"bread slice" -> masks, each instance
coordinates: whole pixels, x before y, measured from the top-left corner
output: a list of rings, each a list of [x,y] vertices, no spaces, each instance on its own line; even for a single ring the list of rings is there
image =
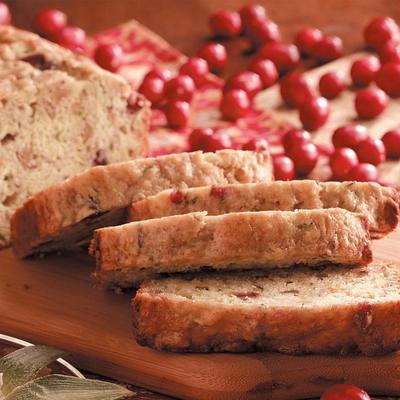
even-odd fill
[[[0,122],[0,247],[8,246],[10,239],[10,216],[30,195],[96,165],[123,161],[142,156],[147,152],[147,138],[150,115],[150,107],[143,97],[132,91],[130,85],[121,77],[103,70],[86,58],[45,40],[36,35],[8,26],[0,25],[0,89],[1,95]]]
[[[112,165],[95,167],[34,195],[15,212],[11,222],[13,247],[17,255],[21,257],[35,253],[73,247],[90,239],[95,228],[122,223],[126,221],[125,209],[130,203],[172,187],[180,188],[209,185],[219,185],[231,183],[243,183],[272,180],[273,176],[270,155],[266,152],[224,150],[214,153],[204,153],[200,152],[173,154],[154,158],[141,159]]]
[[[287,354],[354,354],[377,355],[400,349],[400,267],[395,265],[370,265],[361,267],[345,268],[337,266],[326,266],[312,270],[302,267],[292,270],[254,271],[203,274],[177,276],[143,283],[132,302],[136,337],[139,344],[162,350],[181,352],[234,352],[275,351]]]
[[[244,184],[236,184],[214,187],[205,187],[182,189],[178,195],[175,191],[170,189],[132,204],[130,208],[129,221],[136,221],[207,210],[208,215],[218,215],[231,212],[252,211],[309,209],[337,207],[364,214],[368,218],[370,233],[373,238],[381,238],[394,230],[398,223],[400,196],[398,190],[370,182],[327,182],[321,183],[311,180],[296,180],[287,182],[281,181]]]
[[[91,246],[91,253],[96,256],[97,271],[95,275],[100,282],[108,286],[128,287],[137,284],[144,279],[160,273],[183,272],[200,270],[206,267],[214,269],[236,269],[288,267],[295,264],[317,265],[323,263],[367,264],[372,259],[367,221],[364,216],[339,209],[326,209],[328,210],[272,211],[233,213],[216,216],[207,216],[205,212],[194,213],[149,220],[96,230]]]

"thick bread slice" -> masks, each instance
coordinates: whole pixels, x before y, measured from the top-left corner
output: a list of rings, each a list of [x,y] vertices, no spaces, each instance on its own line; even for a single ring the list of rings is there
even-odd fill
[[[134,324],[138,343],[158,349],[181,352],[230,352],[275,351],[288,354],[307,354],[312,353],[377,355],[400,349],[400,267],[393,265],[370,265],[361,267],[345,268],[332,266],[310,270],[303,267],[293,270],[255,271],[185,275],[147,282],[143,284],[133,300]]]
[[[285,182],[281,181],[244,184],[237,184],[214,187],[205,187],[182,189],[179,194],[172,190],[167,190],[158,194],[132,204],[130,210],[129,221],[135,221],[207,210],[209,215],[218,215],[231,212],[250,211],[283,210],[326,208],[337,207],[364,214],[368,218],[370,231],[372,238],[380,238],[386,235],[396,228],[399,218],[399,207],[400,197],[399,192],[395,188],[385,187],[375,183],[353,182],[331,182],[321,183],[310,180],[300,180]]]
[[[10,219],[13,212],[31,195],[95,165],[125,161],[146,155],[148,145],[147,137],[150,118],[150,106],[142,96],[132,92],[131,86],[123,78],[102,69],[86,58],[45,40],[34,34],[8,26],[0,25],[0,91],[1,95],[0,122],[0,248],[10,243]]]
[[[27,202],[14,213],[11,223],[13,247],[17,255],[21,257],[34,253],[72,247],[91,238],[92,232],[95,228],[122,223],[126,220],[125,209],[132,202],[157,193],[168,188],[183,188],[197,186],[270,181],[273,177],[270,155],[266,152],[225,150],[214,153],[205,153],[199,152],[175,154],[153,158],[142,159],[106,166],[95,167],[32,196]]]
[[[323,263],[365,264],[372,260],[367,220],[364,216],[339,209],[326,210],[274,211],[234,213],[217,216],[207,216],[205,212],[194,213],[130,223],[124,225],[96,230],[91,246],[91,253],[96,256],[97,269],[96,276],[100,282],[109,286],[128,287],[156,274],[199,270],[206,267],[214,269],[237,269],[286,267],[297,264],[317,265]]]

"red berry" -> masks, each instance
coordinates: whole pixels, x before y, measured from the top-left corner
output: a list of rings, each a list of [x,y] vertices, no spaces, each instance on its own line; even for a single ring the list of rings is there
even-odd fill
[[[319,157],[319,153],[317,147],[312,143],[301,143],[299,146],[293,147],[289,153],[288,152],[289,157],[293,160],[295,167],[296,173],[303,176],[309,174],[313,170],[317,163]]]
[[[330,159],[330,166],[334,177],[339,178],[337,179],[345,180],[350,170],[355,167],[359,163],[357,155],[354,150],[347,147],[336,148]]]
[[[294,164],[291,158],[288,157],[284,155],[277,155],[279,156],[274,156],[273,159],[274,175],[276,180],[290,180],[294,179],[295,175],[295,171]]]
[[[55,32],[53,36],[56,43],[71,50],[75,51],[82,52],[85,46],[86,39],[86,35],[85,31],[80,28],[76,26],[65,26]]]
[[[302,54],[311,55],[313,51],[315,44],[323,38],[323,33],[319,29],[311,27],[307,27],[297,33],[294,42]]]
[[[165,69],[161,69],[156,67],[148,72],[145,76],[144,78],[155,77],[160,79],[164,81],[165,82],[169,81],[172,77],[172,74],[170,70]]]
[[[165,88],[165,97],[170,100],[180,100],[190,102],[192,99],[196,88],[193,80],[190,76],[186,75],[179,75],[166,83]]]
[[[113,72],[117,71],[122,64],[123,58],[124,53],[122,47],[115,43],[111,43],[109,44],[103,44],[98,46],[94,54],[94,58],[97,64],[103,68]]]
[[[214,152],[218,150],[227,149],[232,148],[232,141],[230,136],[226,133],[214,133],[213,135],[207,136],[205,137],[204,144],[204,150],[207,152]]]
[[[269,150],[269,146],[267,140],[260,138],[253,138],[248,141],[242,146],[242,150],[256,151],[259,152],[267,151]]]
[[[296,46],[292,44],[287,44],[280,42],[271,42],[266,44],[261,48],[260,53],[260,57],[269,59],[274,62],[276,66],[280,73],[284,73],[289,71],[297,67],[300,61],[300,57],[299,52]]]
[[[227,53],[225,48],[222,44],[213,42],[209,42],[200,48],[197,53],[198,56],[206,60],[211,71],[217,73],[222,72],[227,64]]]
[[[265,9],[262,5],[258,4],[250,4],[246,5],[240,9],[240,14],[243,26],[246,28],[252,22],[256,20],[266,20],[267,18],[267,14]]]
[[[63,12],[57,9],[53,9],[49,8],[50,9],[45,9],[41,11],[36,15],[34,23],[35,26],[38,31],[43,34],[51,34],[62,28],[66,26],[67,20],[67,15]]]
[[[266,43],[273,42],[277,42],[281,40],[281,34],[278,25],[272,21],[266,19],[264,20],[255,20],[250,23],[247,27],[246,31],[252,43],[257,47]]]
[[[399,42],[389,41],[380,49],[379,54],[380,62],[383,64],[390,62],[400,62],[400,44]]]
[[[242,24],[240,15],[238,12],[226,10],[221,10],[212,15],[210,19],[210,26],[212,33],[218,36],[226,37],[231,38],[235,36],[239,35],[242,29]]]
[[[370,400],[369,395],[363,390],[353,385],[347,384],[339,384],[332,386],[323,393],[320,399],[323,400]]]
[[[379,16],[372,19],[366,27],[364,31],[364,38],[367,45],[372,48],[376,49],[380,49],[384,45],[391,40],[398,40],[399,36],[399,28],[396,22],[391,18],[383,16]]]
[[[271,60],[267,59],[255,59],[249,66],[249,70],[254,72],[260,76],[264,89],[270,87],[275,84],[278,78],[278,72],[275,65]]]
[[[326,62],[334,60],[342,56],[343,52],[343,44],[342,39],[336,36],[324,36],[323,38],[315,43],[312,49],[312,55],[316,57],[320,62]]]
[[[303,103],[299,105],[299,117],[305,129],[313,132],[325,124],[329,116],[330,110],[328,101],[323,97],[319,97]]]
[[[208,136],[212,136],[214,133],[213,129],[209,128],[200,128],[198,129],[194,129],[189,136],[188,140],[190,147],[192,151],[199,150],[203,150],[205,147],[206,139]]]
[[[155,77],[145,77],[140,86],[138,90],[141,93],[153,104],[160,104],[164,98],[163,93],[164,95],[164,88],[165,84],[164,81],[159,78]]]
[[[236,120],[245,116],[249,112],[250,108],[250,100],[248,94],[244,90],[238,89],[234,89],[224,93],[222,98],[220,106],[220,110],[224,118],[230,120]]]
[[[383,65],[380,69],[376,75],[376,84],[390,96],[393,97],[400,97],[400,63],[395,62],[391,62]]]
[[[360,143],[365,140],[369,137],[367,130],[364,126],[360,125],[349,124],[338,128],[334,132],[332,138],[332,142],[335,147],[348,147],[355,150]]]
[[[385,161],[386,157],[386,150],[383,142],[379,139],[368,138],[361,142],[358,146],[356,150],[360,162],[368,163],[372,164],[376,166]]]
[[[179,204],[180,203],[184,200],[184,196],[182,191],[178,189],[175,189],[170,192],[170,201],[175,204]]]
[[[167,104],[165,111],[166,116],[169,126],[176,128],[181,128],[185,127],[188,123],[190,115],[190,104],[185,101],[175,100],[177,101],[172,101]]]
[[[316,97],[316,94],[314,89],[310,83],[304,75],[297,72],[295,72],[288,75],[280,81],[280,92],[281,96],[285,103],[289,106],[297,106],[312,99]]]
[[[363,87],[364,86],[368,86],[374,79],[376,74],[380,68],[380,62],[378,58],[374,56],[367,56],[353,62],[350,72],[352,80],[354,85]]]
[[[248,71],[244,71],[233,75],[226,81],[224,88],[224,92],[229,91],[233,89],[241,89],[245,91],[248,95],[251,100],[258,92],[262,90],[262,82],[260,76],[254,72]]]
[[[347,180],[356,181],[366,182],[371,181],[373,182],[378,180],[378,172],[377,168],[373,165],[368,163],[360,163],[349,171],[347,178],[346,177]]]
[[[209,73],[209,69],[207,61],[202,58],[198,57],[192,57],[187,60],[185,64],[180,67],[180,73],[185,74],[191,77],[194,81],[197,87],[202,86],[207,80],[207,74]]]
[[[6,3],[2,2],[0,2],[0,24],[10,24],[11,20],[11,13]]]
[[[311,142],[311,136],[309,132],[305,130],[297,128],[291,128],[284,136],[282,142],[286,153],[290,153],[292,149],[304,143],[308,143]]]
[[[381,139],[384,144],[385,148],[386,148],[387,156],[393,158],[400,158],[400,129],[395,129],[387,132],[383,135],[382,139]]]
[[[388,104],[388,98],[384,91],[380,89],[376,88],[367,88],[360,91],[356,94],[355,101],[355,107],[359,118],[364,119],[370,119],[374,118],[382,113],[386,108]]]
[[[319,90],[321,95],[327,99],[331,99],[335,98],[347,88],[347,82],[345,77],[343,73],[337,72],[329,72],[324,74],[321,78],[319,82]]]

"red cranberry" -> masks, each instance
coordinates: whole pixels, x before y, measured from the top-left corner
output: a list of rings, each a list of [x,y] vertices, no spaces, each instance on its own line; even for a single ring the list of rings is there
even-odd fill
[[[385,161],[386,157],[386,150],[383,142],[379,139],[368,138],[361,142],[358,146],[356,150],[360,162],[368,163],[372,164],[376,166]]]
[[[379,54],[380,62],[383,64],[390,62],[400,62],[400,44],[399,42],[389,41],[380,49]]]
[[[400,158],[400,129],[395,129],[387,132],[383,135],[382,139],[381,139],[384,144],[385,148],[386,148],[387,156],[393,158]]]
[[[275,84],[278,78],[278,72],[275,65],[271,60],[267,59],[256,59],[249,65],[249,70],[254,72],[260,76],[264,89],[270,87]]]
[[[213,34],[224,37],[231,38],[235,36],[239,35],[242,29],[242,24],[240,15],[238,12],[227,10],[221,10],[212,15],[210,19],[210,27]]]
[[[317,163],[319,157],[319,153],[317,147],[312,143],[301,143],[300,145],[293,148],[291,150],[288,154],[293,161],[295,166],[296,173],[301,176],[309,174],[313,170]]]
[[[198,52],[197,55],[202,58],[206,60],[208,64],[211,71],[217,73],[219,73],[223,71],[227,63],[227,53],[225,48],[222,44],[213,42],[209,42],[201,47]]]
[[[221,133],[214,133],[213,135],[207,136],[205,137],[204,146],[204,150],[207,152],[214,152],[218,150],[227,149],[232,148],[232,141],[230,136],[226,133],[225,133],[219,132]]]
[[[180,67],[180,73],[185,74],[191,77],[194,81],[197,87],[201,87],[207,80],[207,74],[209,73],[209,69],[207,61],[202,58],[198,57],[192,57],[187,60],[185,64]]]
[[[394,97],[400,97],[400,63],[390,62],[392,63],[387,63],[382,66],[376,75],[376,82],[379,88],[385,91],[389,96]]]
[[[183,202],[184,198],[183,192],[182,191],[178,189],[175,189],[170,192],[170,201],[175,204],[178,204]]]
[[[276,180],[283,180],[285,181],[294,179],[295,175],[295,171],[294,164],[291,158],[288,157],[284,155],[278,155],[273,157],[273,159],[274,175]]]
[[[335,147],[348,147],[355,150],[360,143],[368,138],[368,133],[366,128],[361,125],[348,124],[343,126],[336,129],[333,134],[332,138],[332,142]]]
[[[4,24],[6,25],[11,23],[11,13],[6,3],[2,2],[0,2],[0,24]]]
[[[320,94],[324,97],[328,99],[334,99],[347,88],[347,82],[345,77],[343,73],[337,72],[329,72],[324,74],[321,78],[319,82],[319,88]]]
[[[336,36],[324,36],[323,38],[315,43],[312,50],[312,55],[316,57],[320,62],[326,62],[334,60],[342,56],[343,52],[343,44],[342,39]]]
[[[189,120],[190,114],[190,105],[187,101],[176,100],[168,103],[165,110],[166,117],[168,122],[169,126],[176,128],[182,128],[187,126]]]
[[[312,55],[314,45],[323,38],[323,33],[319,29],[311,27],[307,27],[297,33],[294,42],[302,54],[307,55]]]
[[[34,24],[37,30],[42,34],[48,35],[53,33],[62,28],[66,26],[67,20],[67,15],[63,12],[57,9],[48,8],[41,11],[36,15],[35,19]]]
[[[260,138],[253,138],[248,141],[242,146],[242,150],[256,151],[259,152],[267,151],[269,150],[269,146],[267,140]]]
[[[58,44],[71,50],[75,51],[82,52],[85,46],[86,39],[86,35],[85,31],[80,28],[76,26],[66,26],[54,32],[54,41]]]
[[[161,69],[156,67],[148,72],[145,76],[145,78],[154,77],[158,78],[164,81],[165,82],[169,81],[172,77],[172,74],[170,70],[165,69]]]
[[[364,86],[368,86],[375,78],[376,73],[380,70],[380,62],[378,58],[374,56],[367,56],[353,62],[350,73],[354,85],[363,87]]]
[[[377,169],[374,165],[367,163],[360,163],[349,171],[347,178],[348,180],[366,182],[370,181],[374,182],[378,180],[378,173]]]
[[[354,150],[347,147],[342,147],[336,149],[330,158],[330,166],[334,177],[339,178],[337,179],[345,180],[350,170],[355,167],[359,163],[357,155]]]
[[[222,98],[220,106],[220,110],[224,118],[230,120],[236,120],[245,116],[249,112],[250,108],[250,100],[248,94],[244,90],[238,89],[234,89],[224,93]]]
[[[233,75],[226,81],[224,88],[224,92],[234,89],[242,89],[248,94],[249,98],[253,98],[258,92],[262,90],[262,82],[260,76],[254,72],[248,71],[244,71]]]
[[[243,26],[246,28],[251,22],[259,20],[266,20],[267,18],[267,14],[265,9],[262,5],[258,4],[248,4],[246,5],[240,9],[240,14]]]
[[[353,385],[347,384],[338,384],[333,386],[332,386],[323,393],[320,400],[371,400],[367,393],[363,390]]]
[[[224,199],[228,192],[228,188],[226,187],[221,187],[213,186],[210,191],[210,195],[214,197],[216,197],[220,199]]]
[[[283,140],[283,146],[285,150],[286,153],[290,153],[292,149],[300,145],[300,144],[307,143],[311,142],[311,137],[310,133],[305,130],[297,128],[292,128],[284,135]]]
[[[212,136],[214,133],[213,129],[209,128],[201,128],[197,129],[194,129],[191,133],[188,139],[190,147],[192,151],[201,150],[205,148],[206,139],[208,136]]]
[[[271,42],[266,44],[261,48],[260,53],[261,58],[267,58],[274,62],[276,66],[280,73],[284,73],[289,71],[297,67],[300,61],[300,57],[299,52],[296,46],[292,44],[287,44],[279,42]]]
[[[308,102],[304,102],[299,105],[299,117],[305,129],[310,131],[314,131],[318,129],[323,126],[326,122],[329,116],[330,110],[328,101],[323,97],[313,99]]]
[[[156,77],[146,77],[142,82],[138,90],[141,93],[148,99],[151,103],[156,105],[161,103],[164,97],[164,85],[165,87],[164,81]]]
[[[391,18],[383,16],[379,16],[372,19],[366,27],[364,31],[364,37],[366,44],[370,47],[375,49],[379,49],[389,41],[392,40],[398,40],[399,36],[399,28],[396,22]]]
[[[98,46],[94,54],[94,58],[97,64],[103,68],[113,72],[117,71],[122,64],[123,58],[124,53],[122,47],[115,43],[111,43],[109,44],[103,44]]]
[[[170,100],[180,100],[190,102],[192,99],[196,88],[193,80],[190,76],[186,75],[179,75],[166,83],[165,88],[165,97]]]
[[[302,73],[295,72],[288,75],[280,81],[280,92],[281,96],[285,103],[289,106],[297,106],[305,102],[307,102],[316,97],[315,91],[307,79]]]
[[[388,98],[384,91],[380,89],[376,88],[367,88],[360,91],[356,94],[355,101],[355,107],[359,118],[364,119],[371,119],[376,117],[382,113],[386,108],[388,104]]]
[[[278,25],[272,21],[266,19],[264,20],[255,20],[249,24],[246,30],[247,34],[253,44],[253,45],[257,47],[266,43],[273,42],[277,42],[281,40],[281,34]]]

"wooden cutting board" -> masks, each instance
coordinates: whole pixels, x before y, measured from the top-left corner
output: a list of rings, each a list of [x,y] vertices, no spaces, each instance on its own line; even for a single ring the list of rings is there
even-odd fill
[[[17,260],[9,249],[0,253],[0,332],[20,337],[36,343],[43,343],[63,349],[74,354],[72,361],[81,368],[184,399],[278,399],[286,399],[318,397],[325,388],[335,383],[350,382],[359,385],[372,394],[391,395],[400,395],[400,353],[378,358],[310,356],[304,357],[294,357],[275,354],[172,354],[154,351],[137,345],[131,334],[130,300],[131,294],[118,295],[93,288],[89,275],[94,266],[92,260],[84,254],[59,256],[55,255],[33,260]],[[374,244],[376,261],[395,262],[399,263],[400,231]]]

